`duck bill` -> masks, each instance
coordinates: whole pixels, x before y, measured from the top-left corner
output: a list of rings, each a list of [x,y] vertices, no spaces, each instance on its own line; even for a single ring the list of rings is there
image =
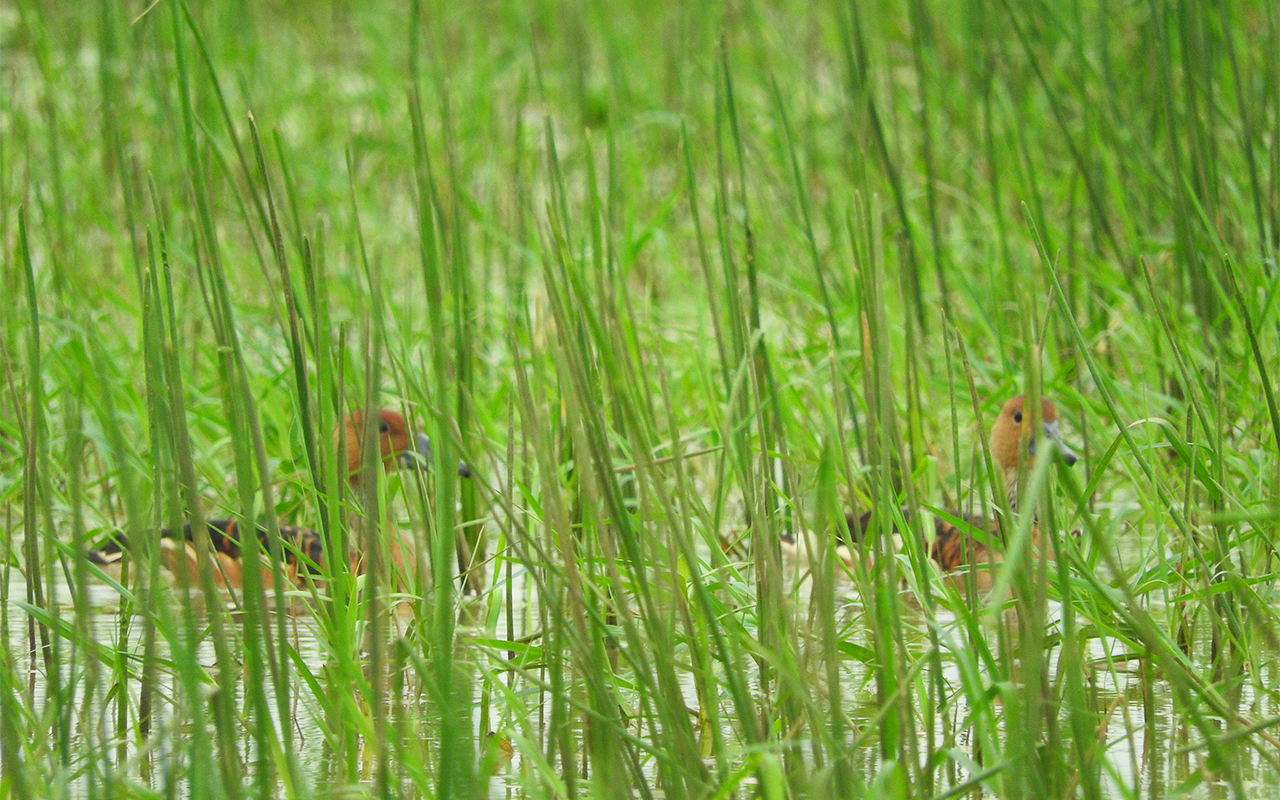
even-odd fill
[[[1043,423],[1045,438],[1052,441],[1057,454],[1068,467],[1073,466],[1079,459],[1074,450],[1061,439],[1058,421]],[[1033,440],[1031,452],[1034,453],[1035,442]]]
[[[419,466],[427,470],[431,470],[431,462],[432,450],[429,438],[424,434],[418,433],[416,439],[416,446],[401,453],[398,458],[401,468],[412,469]],[[470,478],[472,474],[470,467],[461,459],[458,463],[458,475],[464,478]]]
[[[398,460],[401,467],[407,469],[412,469],[416,467],[421,467],[425,469],[430,469],[431,457],[431,446],[428,436],[419,432],[416,437],[415,446],[400,453]]]

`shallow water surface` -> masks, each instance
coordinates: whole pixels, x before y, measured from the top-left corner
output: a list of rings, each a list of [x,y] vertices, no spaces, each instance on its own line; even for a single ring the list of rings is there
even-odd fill
[[[191,760],[189,744],[218,741],[211,708],[223,692],[231,693],[238,768],[246,785],[253,786],[260,761],[285,758],[305,781],[304,795],[351,781],[377,783],[381,760],[389,757],[403,796],[420,796],[422,786],[435,787],[447,721],[438,718],[436,653],[413,642],[438,621],[403,609],[376,622],[356,619],[362,638],[340,654],[325,629],[326,618],[295,610],[254,621],[233,610],[222,614],[224,659],[221,665],[209,613],[185,610],[176,593],[161,592],[149,689],[143,696],[143,660],[150,632],[137,615],[124,614],[114,589],[92,582],[78,618],[68,585],[54,582],[50,615],[27,613],[27,584],[13,571],[5,588],[6,641],[19,707],[31,710],[31,729],[56,740],[58,730],[69,733],[63,768],[54,753],[34,743],[66,796],[91,796],[106,777],[158,789],[175,780],[179,797],[196,792],[170,770]],[[517,569],[509,592],[495,593],[513,603],[509,635],[505,606],[477,601],[458,619],[451,685],[473,709],[462,729],[471,742],[464,751],[494,796],[539,796],[529,789],[555,781],[556,742],[546,738],[553,710],[546,656],[520,673],[501,669],[520,644],[541,648],[545,643],[531,582]],[[1149,675],[1120,638],[1088,630],[1083,667],[1069,666],[1057,646],[1050,651],[1046,677],[1059,697],[1065,689],[1063,669],[1085,669],[1089,707],[1104,709],[1103,723],[1088,732],[1106,741],[1101,785],[1109,796],[1164,796],[1179,784],[1221,788],[1203,755],[1202,740],[1224,730],[1217,716],[1200,709],[1198,720],[1181,710],[1187,704],[1160,674]],[[938,687],[932,712],[919,707],[919,740],[931,751],[949,753],[944,762],[933,765],[935,792],[958,786],[973,777],[961,764],[982,762],[982,746],[972,736],[974,714],[1003,714],[1002,691],[986,674],[977,696],[962,669],[978,636],[985,642],[1016,635],[1016,617],[1005,611],[975,633],[949,612],[916,610],[904,622],[912,638],[902,644],[923,659],[937,640],[938,658],[925,664],[919,676]],[[884,720],[877,697],[874,662],[848,657],[840,665],[840,699],[856,754],[851,767],[870,784],[881,767],[877,728]],[[849,585],[836,613],[840,632],[852,644],[872,643],[874,635],[866,608]],[[1274,699],[1243,678],[1231,703],[1255,720],[1276,714]],[[1274,767],[1253,747],[1224,745],[1250,781],[1274,780]],[[641,713],[652,700],[630,683],[623,650],[613,685],[627,715]],[[674,653],[682,701],[691,712],[704,702],[686,652]],[[718,700],[725,721],[719,736],[738,764],[747,758],[726,694]],[[172,643],[195,635],[193,672],[174,662]],[[757,697],[762,690],[755,660],[746,659],[744,680]],[[830,695],[816,663],[810,700],[821,703]],[[507,766],[486,732],[513,743],[515,756]],[[803,585],[793,595],[799,625],[812,598]],[[1051,603],[1046,614],[1051,635],[1062,626],[1062,607]],[[657,791],[657,760],[647,759],[639,767]],[[639,718],[628,724],[630,734],[644,739],[648,727]],[[267,709],[272,734],[264,739],[258,709]],[[279,742],[280,753],[259,753],[263,741]],[[248,668],[251,657],[268,659],[266,671]],[[574,748],[586,747],[580,724],[574,726]],[[803,754],[812,752],[804,739],[792,743]],[[266,770],[280,781],[279,766]]]

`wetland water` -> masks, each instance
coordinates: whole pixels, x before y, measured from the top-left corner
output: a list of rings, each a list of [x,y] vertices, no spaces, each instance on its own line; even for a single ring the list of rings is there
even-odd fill
[[[123,621],[116,591],[97,582],[90,585],[85,619],[76,619],[68,585],[54,583],[51,595],[57,620],[27,613],[27,584],[13,571],[5,588],[6,643],[21,707],[33,710],[32,731],[51,726],[50,715],[60,715],[71,728],[73,747],[65,787],[68,796],[93,796],[94,770],[77,770],[77,747],[109,752],[113,764],[121,756],[137,781],[158,787],[171,779],[168,760],[179,756],[194,726],[210,727],[207,708],[186,699],[165,636],[157,636],[150,736],[137,735],[143,631],[136,618]],[[1086,681],[1094,707],[1106,710],[1096,735],[1106,739],[1102,785],[1108,796],[1165,797],[1181,787],[1209,797],[1225,792],[1199,746],[1205,736],[1225,729],[1211,715],[1196,725],[1184,715],[1170,685],[1159,675],[1145,675],[1138,660],[1119,639],[1092,634],[1087,642]],[[193,652],[205,684],[203,699],[230,688],[244,729],[240,755],[246,766],[257,756],[249,730],[255,725],[245,692],[264,691],[277,735],[287,735],[299,774],[308,776],[317,791],[343,776],[343,758],[333,728],[368,720],[372,711],[335,710],[334,700],[356,696],[358,690],[344,681],[319,620],[307,612],[269,615],[272,628],[283,623],[289,648],[286,719],[281,719],[272,682],[254,686],[251,671],[220,671],[216,647],[198,610],[190,629],[204,632]],[[473,754],[493,796],[537,796],[526,788],[544,783],[536,769],[545,769],[554,744],[545,739],[550,694],[527,676],[495,669],[498,638],[475,612],[458,629],[455,659],[472,688]],[[905,627],[920,634],[905,646],[921,654],[931,645],[923,631],[936,630],[941,653],[936,677],[945,689],[943,713],[933,715],[932,740],[976,761],[980,758],[970,727],[973,715],[994,710],[973,707],[957,655],[969,648],[969,632],[950,613],[936,613],[929,620],[918,610]],[[422,664],[391,657],[381,680],[372,675],[373,649],[368,634],[355,658],[368,682],[382,692],[387,731],[379,736],[438,737],[439,720],[432,720]],[[856,767],[870,779],[881,765],[873,729],[880,721],[871,665],[847,658],[841,666],[841,696],[855,735],[866,738]],[[509,595],[515,601],[516,641],[537,633],[536,598],[518,572]],[[70,639],[51,638],[58,650],[59,680],[50,682],[40,631],[69,627],[90,637],[93,647],[73,647]],[[1274,785],[1275,771],[1269,761],[1247,745],[1230,748],[1251,785]],[[868,616],[862,603],[846,598],[837,610],[842,633],[851,643],[869,639]],[[1242,677],[1234,703],[1256,719],[1275,716],[1275,699]],[[514,761],[491,778],[495,759],[485,756],[488,729],[516,742]],[[225,617],[230,659],[245,661],[243,616],[232,612]],[[499,680],[506,691],[523,697],[528,719],[515,719],[489,696]],[[358,734],[356,780],[368,780],[373,763],[365,730]],[[387,640],[416,635],[409,614],[389,616]],[[962,770],[943,768],[937,778],[939,790],[963,784],[970,776]],[[682,670],[681,691],[688,709],[700,703],[691,671]],[[115,684],[109,662],[123,652],[130,662],[124,687]],[[167,593],[169,620],[180,630],[188,623],[176,594]],[[434,753],[435,742],[405,741],[391,748],[398,753]],[[1057,685],[1062,667],[1061,648],[1051,651],[1047,678]],[[1061,607],[1049,604],[1048,628],[1061,626]],[[793,595],[798,609],[811,600],[803,583]],[[118,715],[121,689],[130,696],[123,724]],[[641,697],[622,691],[632,708],[642,707]],[[533,762],[521,755],[530,746],[540,750]],[[758,675],[747,675],[752,691],[759,691]],[[979,634],[995,638],[997,622]],[[738,734],[726,727],[721,734],[729,742]],[[1275,685],[1275,674],[1264,676],[1263,685]],[[66,708],[50,697],[72,698]],[[645,725],[632,725],[635,734],[644,735]]]

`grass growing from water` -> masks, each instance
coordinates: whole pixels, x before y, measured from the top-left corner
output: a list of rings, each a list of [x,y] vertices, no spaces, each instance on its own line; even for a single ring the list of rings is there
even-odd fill
[[[1255,796],[1278,783],[1274,554],[1280,510],[1280,415],[1277,411],[1277,12],[1268,6],[948,4],[430,4],[401,9],[302,4],[66,8],[25,0],[0,7],[0,280],[3,284],[0,414],[0,795],[18,797],[586,796],[591,797],[1078,797]],[[833,549],[846,510],[996,506],[983,439],[1004,399],[1021,391],[1052,397],[1084,462],[1072,472],[1043,461],[1026,479],[1059,559],[1006,559],[991,598],[943,582],[915,536],[896,554],[881,535],[849,567]],[[390,526],[413,541],[421,570],[353,572],[337,558],[324,585],[303,590],[251,569],[243,591],[219,591],[210,564],[193,584],[167,588],[153,531],[216,517],[311,526],[336,554],[358,546],[372,562],[389,561]],[[401,407],[433,441],[435,467],[348,490],[328,433],[350,409]],[[115,530],[137,543],[127,581],[109,583],[80,554]],[[819,542],[801,565],[783,553],[782,536]],[[1030,532],[1026,513],[1006,522],[1013,543]],[[491,781],[504,738],[517,757]]]

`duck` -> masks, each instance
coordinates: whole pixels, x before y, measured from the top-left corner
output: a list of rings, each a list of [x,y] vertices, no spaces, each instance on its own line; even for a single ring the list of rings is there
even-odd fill
[[[1007,400],[993,424],[990,436],[991,457],[1000,470],[1010,511],[1018,510],[1020,471],[1033,469],[1037,456],[1044,453],[1044,442],[1053,442],[1049,452],[1070,468],[1080,459],[1074,450],[1063,441],[1056,407],[1048,398],[1041,398],[1040,431],[1031,430],[1032,416],[1028,411],[1026,395],[1019,395]],[[1004,556],[987,546],[1002,541],[1001,527],[997,520],[966,512],[946,511],[945,516],[963,521],[964,526],[957,525],[942,516],[934,517],[934,535],[929,548],[930,557],[945,574],[953,575],[977,564],[999,561]],[[858,515],[846,513],[848,545],[861,545],[876,519],[876,511],[870,510]],[[1038,526],[1032,528],[1032,546],[1052,558],[1052,549],[1047,541],[1042,549]],[[1021,443],[1024,436],[1027,440],[1026,458],[1020,456]],[[971,533],[975,529],[985,533],[985,541],[981,541]],[[895,524],[892,530],[895,536],[899,533]],[[903,508],[904,518],[909,512]]]
[[[261,553],[270,553],[272,532],[263,524],[246,526],[234,519],[210,519],[202,526],[210,544],[210,552],[215,561],[213,573],[216,586],[222,590],[243,588],[246,535],[256,535]],[[392,410],[378,409],[374,424],[379,442],[378,459],[385,473],[430,463],[431,447],[428,437],[421,433],[412,433],[404,415]],[[285,578],[297,588],[311,580],[321,580],[324,573],[324,537],[314,529],[292,525],[279,525]],[[159,533],[163,564],[174,579],[195,581],[199,573],[199,557],[196,542],[199,528],[188,523],[180,529],[160,528]],[[365,429],[365,413],[358,411],[344,417],[334,429],[334,445],[345,457],[347,485],[358,495],[364,481],[361,444]],[[98,548],[88,551],[86,558],[118,581],[120,567],[128,546],[122,534],[114,534]],[[272,564],[263,563],[263,585],[270,585]],[[364,569],[358,552],[350,554],[353,571]],[[459,462],[459,474],[468,478],[471,472],[464,462]]]

